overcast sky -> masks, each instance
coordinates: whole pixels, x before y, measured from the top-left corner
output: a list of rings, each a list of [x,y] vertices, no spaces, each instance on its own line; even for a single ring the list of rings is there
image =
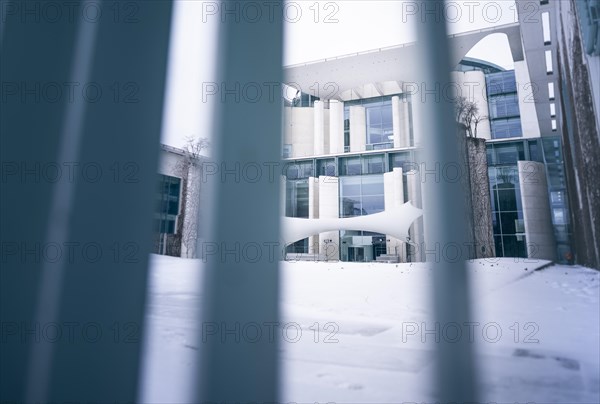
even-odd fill
[[[379,1],[368,0],[328,1],[288,1],[280,11],[284,13],[285,35],[284,64],[290,65],[415,41],[414,22],[422,18],[425,12],[431,11],[448,21],[450,33],[459,33],[517,21],[514,1],[509,0],[491,1],[447,1],[443,9],[422,9],[419,2],[395,0]],[[215,81],[214,69],[217,27],[224,15],[217,2],[205,2],[194,0],[179,0],[175,3],[171,41],[167,93],[162,142],[180,148],[188,136],[210,138],[211,101],[216,97],[202,97],[202,83]],[[512,60],[506,38],[501,35],[493,35],[479,43],[468,55],[495,63],[508,69],[512,68]],[[250,1],[237,12],[240,18],[259,18],[252,4],[264,4]],[[261,18],[268,18],[266,12]]]

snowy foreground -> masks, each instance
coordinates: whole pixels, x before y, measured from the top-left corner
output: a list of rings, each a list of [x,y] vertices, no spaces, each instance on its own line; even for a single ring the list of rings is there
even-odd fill
[[[552,266],[536,271],[548,262],[507,259],[470,262],[474,324],[460,329],[451,325],[437,324],[431,317],[431,273],[424,264],[334,263],[282,263],[282,312],[289,341],[282,341],[282,401],[301,403],[373,403],[434,402],[432,361],[437,337],[450,342],[462,331],[462,338],[471,338],[476,354],[479,381],[480,401],[502,403],[598,403],[600,399],[600,272],[580,267]],[[192,401],[191,391],[197,379],[193,364],[199,348],[198,304],[200,300],[201,266],[199,261],[152,255],[146,347],[141,399],[145,403],[180,403]]]

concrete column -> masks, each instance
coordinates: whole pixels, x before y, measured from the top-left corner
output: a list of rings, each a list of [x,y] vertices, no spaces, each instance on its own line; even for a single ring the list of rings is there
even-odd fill
[[[313,110],[314,114],[314,155],[324,155],[324,103],[321,101],[315,101]]]
[[[412,114],[413,122],[421,122],[421,116],[423,108],[423,104],[421,100],[421,93],[419,92],[412,96],[412,101],[411,105],[412,109]],[[421,142],[422,136],[422,130],[421,126],[417,124],[413,126],[413,146],[418,147],[422,146]]]
[[[350,106],[350,151],[353,152],[364,151],[366,148],[366,117],[365,108],[360,106]]]
[[[330,120],[329,131],[329,154],[339,154],[343,153],[344,141],[344,106],[343,102],[335,100],[329,100],[329,107]]]
[[[321,176],[318,183],[320,197],[318,202],[319,210],[319,218],[339,218],[339,186],[337,177]],[[319,254],[326,260],[339,260],[339,245],[340,243],[338,231],[319,233]]]
[[[526,237],[527,249],[528,257],[532,259],[540,259],[557,260],[556,244],[548,195],[548,189],[545,171],[545,166],[541,163],[529,161],[518,161],[519,183],[521,191],[521,199]]]
[[[286,178],[283,174],[280,177],[280,216],[285,216],[286,214],[287,193],[286,186]]]
[[[313,177],[309,177],[308,183],[309,191],[309,219],[314,219],[319,218],[319,178]],[[309,249],[308,253],[313,254],[318,253],[319,249],[319,239],[318,235],[313,235],[309,237]]]
[[[283,136],[284,137],[283,144],[292,144],[292,158],[311,156],[314,154],[314,113],[313,108],[307,107],[294,107],[296,108],[284,107],[284,113]]]
[[[413,253],[411,255],[410,260],[413,262],[421,262],[423,259],[422,250],[424,241],[423,226],[423,217],[419,217],[409,229],[409,235],[411,239]],[[413,170],[407,173],[407,177],[408,199],[415,207],[422,208],[422,204],[421,181],[419,171]]]
[[[401,143],[402,147],[411,147],[411,141],[410,137],[411,133],[411,116],[410,105],[409,100],[405,99],[400,102],[402,113],[402,122]]]
[[[401,206],[404,202],[404,192],[402,168],[398,167],[391,172],[384,173],[384,201],[386,210],[392,208]],[[387,254],[398,254],[402,262],[406,262],[406,240],[400,240],[390,235],[386,235],[387,247]]]

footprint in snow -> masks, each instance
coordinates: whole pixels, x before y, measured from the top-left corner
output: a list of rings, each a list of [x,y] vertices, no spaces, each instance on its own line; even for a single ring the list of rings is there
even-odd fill
[[[362,390],[363,388],[364,387],[360,384],[356,383],[349,383],[343,382],[345,383],[340,383],[337,385],[338,387],[350,390]]]

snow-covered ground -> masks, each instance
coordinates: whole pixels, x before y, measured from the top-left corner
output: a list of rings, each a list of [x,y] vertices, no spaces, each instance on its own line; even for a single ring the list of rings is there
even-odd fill
[[[457,338],[457,331],[472,341],[476,355],[480,402],[595,403],[600,402],[600,272],[580,267],[552,266],[536,271],[547,263],[542,261],[531,262],[506,258],[469,263],[473,310],[472,325],[434,324],[431,306],[431,271],[423,264],[384,264],[289,262],[281,263],[282,285],[282,323],[289,325],[289,341],[282,340],[282,402],[391,403],[434,401],[432,360],[437,338],[447,341]],[[141,401],[148,403],[180,403],[193,401],[191,392],[197,381],[194,363],[198,350],[198,311],[202,270],[200,261],[152,255],[146,346]]]

